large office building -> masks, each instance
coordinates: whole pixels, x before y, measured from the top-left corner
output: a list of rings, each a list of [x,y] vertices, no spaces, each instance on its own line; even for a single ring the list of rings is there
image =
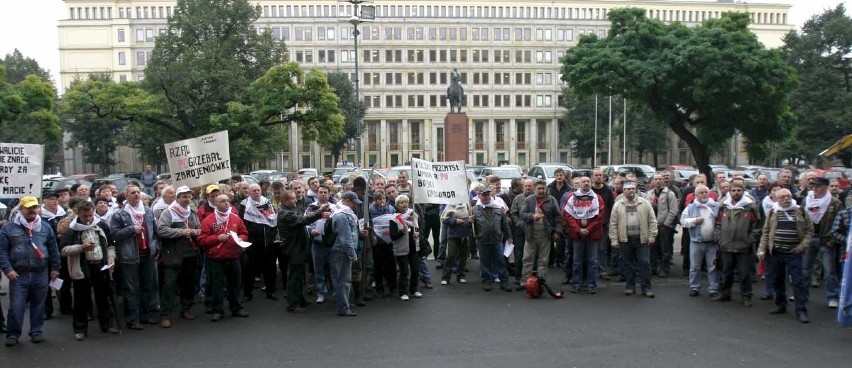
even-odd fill
[[[449,109],[445,97],[451,70],[457,67],[467,96],[463,110],[470,119],[469,163],[508,162],[528,167],[538,162],[560,161],[577,165],[591,165],[573,158],[570,145],[560,144],[558,119],[566,112],[561,106],[560,58],[586,33],[606,37],[609,27],[608,12],[619,7],[642,7],[651,18],[694,25],[730,11],[748,12],[751,17],[753,31],[767,47],[780,47],[784,35],[795,28],[788,21],[789,5],[721,1],[525,0],[377,0],[367,4],[375,6],[375,21],[361,23],[358,53],[354,48],[352,23],[353,6],[344,0],[254,0],[263,11],[256,24],[259,32],[269,31],[275,39],[287,44],[290,59],[306,67],[344,71],[355,77],[355,61],[358,57],[361,97],[369,108],[363,124],[364,157],[369,165],[390,166],[402,164],[412,157],[442,161],[444,149],[444,119]],[[59,23],[61,84],[66,88],[73,79],[95,72],[110,72],[116,81],[138,81],[144,79],[144,69],[158,34],[166,28],[167,18],[173,13],[175,2],[160,0],[66,0],[66,18]],[[304,167],[331,168],[332,154],[312,142],[301,142],[297,126],[292,125],[289,144],[275,161],[289,171]],[[692,160],[687,147],[672,135],[670,151],[662,163],[684,163]],[[114,171],[135,171],[141,167],[134,155],[122,150],[123,160]],[[69,150],[66,171],[83,171],[77,151]],[[343,159],[356,162],[354,144],[345,151]],[[628,161],[646,160],[630,154]]]

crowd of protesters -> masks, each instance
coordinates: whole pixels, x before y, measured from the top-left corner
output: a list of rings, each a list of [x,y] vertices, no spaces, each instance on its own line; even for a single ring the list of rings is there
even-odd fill
[[[143,330],[147,324],[171,329],[173,318],[196,320],[195,309],[202,309],[211,321],[249,317],[247,305],[259,290],[268,301],[286,298],[286,313],[305,313],[310,305],[334,301],[337,317],[357,317],[355,309],[376,298],[398,298],[403,302],[424,297],[423,289],[433,289],[430,262],[440,273],[440,287],[468,283],[469,259],[479,259],[479,283],[485,292],[495,288],[508,292],[523,290],[532,273],[543,279],[564,268],[563,282],[573,294],[597,294],[599,280],[624,283],[623,294],[655,298],[651,277],[672,277],[675,232],[682,231],[683,276],[689,279],[688,296],[699,297],[704,289],[711,301],[725,302],[734,299],[734,283],[738,283],[739,303],[752,308],[753,284],[764,279],[760,299],[775,301],[771,314],[783,314],[793,300],[797,321],[808,323],[809,288],[825,284],[828,308],[838,308],[841,264],[852,211],[841,199],[836,183],[806,172],[796,186],[789,171],[783,170],[774,184],[761,174],[756,188],[748,190],[742,177],[715,177],[712,188],[701,173],[681,188],[673,185],[669,171],[658,173],[647,183],[639,183],[632,174],[609,181],[598,168],[588,177],[573,177],[559,168],[551,185],[536,179],[513,179],[510,188],[503,188],[496,176],[471,186],[470,201],[449,205],[423,204],[412,200],[407,172],[396,178],[346,176],[339,184],[325,178],[295,179],[249,184],[236,175],[227,183],[192,188],[159,182],[148,185],[152,195],[132,184],[119,194],[114,185],[102,185],[92,197],[85,184],[43,193],[42,198],[24,197],[11,209],[0,232],[0,269],[9,282],[10,305],[4,314],[0,305],[0,328],[6,335],[5,346],[16,346],[23,333],[23,315],[29,314],[29,335],[33,344],[44,341],[43,321],[58,313],[71,316],[74,339],[86,340],[89,321],[96,319],[102,333],[117,334],[122,329]]]

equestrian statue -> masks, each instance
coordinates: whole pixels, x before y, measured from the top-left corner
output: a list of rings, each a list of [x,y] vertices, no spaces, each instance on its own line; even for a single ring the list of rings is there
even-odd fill
[[[461,113],[461,109],[462,103],[464,96],[464,90],[461,84],[461,76],[455,67],[451,73],[451,85],[447,89],[447,97],[449,101],[450,109],[450,113]]]

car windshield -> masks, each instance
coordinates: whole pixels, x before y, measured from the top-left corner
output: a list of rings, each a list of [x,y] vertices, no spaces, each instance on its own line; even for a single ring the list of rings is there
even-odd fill
[[[562,168],[566,171],[568,171],[568,167],[553,166],[549,166],[551,167],[542,167],[546,173],[547,178],[551,178],[555,176],[555,171],[560,168]]]
[[[351,171],[355,171],[356,169],[352,167],[338,167],[333,171],[333,175],[342,175]]]
[[[496,176],[501,179],[508,179],[521,178],[521,174],[516,169],[512,168],[507,168],[505,169],[501,168],[491,169],[491,174]]]

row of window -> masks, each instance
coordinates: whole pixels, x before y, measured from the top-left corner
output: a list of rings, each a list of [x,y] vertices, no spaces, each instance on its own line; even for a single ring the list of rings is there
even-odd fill
[[[366,64],[397,64],[406,63],[410,64],[423,63],[476,63],[531,64],[547,64],[558,62],[564,55],[565,51],[525,50],[495,50],[485,49],[463,50],[450,49],[430,50],[382,50],[368,49],[361,52],[362,57],[359,61]],[[335,50],[291,49],[289,53],[293,61],[310,64],[315,62],[319,64],[340,62],[345,63],[354,62],[356,54],[353,50]]]
[[[375,16],[387,18],[416,17],[464,18],[569,19],[607,20],[609,8],[601,8],[545,6],[495,6],[435,5],[375,5]],[[343,3],[336,5],[264,5],[262,17],[269,18],[316,17],[348,17],[352,15],[352,7]],[[725,11],[658,9],[650,9],[647,14],[649,17],[666,21],[699,22],[720,17]],[[750,12],[753,23],[786,24],[788,14],[781,12]],[[739,10],[735,8],[731,11]]]
[[[543,85],[550,86],[554,85],[554,72],[505,72],[460,72],[461,83],[475,85],[488,85],[492,84],[497,85]],[[439,85],[444,86],[449,83],[449,72],[363,72],[361,83],[366,86],[374,85],[395,86]],[[560,79],[562,75],[557,75],[556,80]]]
[[[134,7],[118,7],[117,15],[119,19],[127,19],[131,18],[140,19],[158,18],[162,19],[167,18],[173,15],[173,6],[137,6],[134,11]],[[69,7],[69,19],[113,19],[113,7]]]
[[[529,19],[582,19],[605,20],[610,9],[604,8],[589,8],[522,6],[473,6],[391,5],[376,6],[376,17],[430,17],[453,18],[495,18],[504,19],[508,18]],[[340,4],[336,5],[264,5],[262,16],[267,18],[318,17],[348,17],[352,15],[351,5]],[[699,22],[720,17],[725,11],[673,10],[649,9],[647,16],[664,21]],[[118,7],[118,18],[133,18],[137,19],[166,18],[173,15],[173,6],[137,6],[135,7]],[[113,7],[69,7],[69,19],[113,19]],[[751,22],[761,24],[787,24],[787,14],[782,12],[750,12]]]
[[[409,26],[405,27],[397,25],[363,25],[359,31],[363,41],[393,40],[403,40],[403,33],[405,40],[414,41],[430,40],[487,41],[532,41],[534,36],[536,41],[574,42],[575,38],[575,28],[534,27],[470,27]],[[350,26],[317,26],[314,34],[314,26],[302,25],[292,26],[274,26],[264,25],[257,28],[259,33],[270,32],[273,39],[286,42],[297,41],[332,41],[336,39],[345,41],[350,39],[352,31]],[[595,29],[585,29],[581,28],[576,30],[580,36],[588,34],[595,34]],[[607,29],[597,29],[597,35],[602,38],[607,36]]]
[[[516,107],[523,108],[541,107],[540,108],[554,107],[554,100],[553,95],[505,94],[496,94],[492,95],[482,94],[468,94],[462,102],[462,106],[469,106],[468,101],[472,101],[471,108],[487,108],[491,107],[502,108]],[[410,94],[406,95],[396,94],[379,95],[375,94],[365,94],[362,99],[368,108],[384,108],[388,109],[403,108],[430,108],[447,107],[447,100],[445,95]],[[557,106],[561,101],[561,94],[557,99]]]

